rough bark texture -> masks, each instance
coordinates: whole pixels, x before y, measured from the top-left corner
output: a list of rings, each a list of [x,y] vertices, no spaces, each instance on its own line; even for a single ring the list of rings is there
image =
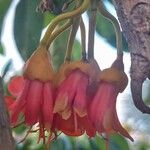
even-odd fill
[[[137,108],[144,113],[149,113],[150,115],[150,108],[146,106],[142,100],[142,85],[144,81],[147,77],[150,79],[150,0],[114,0],[114,4],[117,12],[118,17],[122,27],[123,31],[124,34],[128,43],[130,52],[131,54],[131,90],[134,103]]]
[[[3,92],[2,80],[0,76],[0,150],[14,150],[15,148],[14,140],[13,140],[10,128],[8,116],[4,101]]]

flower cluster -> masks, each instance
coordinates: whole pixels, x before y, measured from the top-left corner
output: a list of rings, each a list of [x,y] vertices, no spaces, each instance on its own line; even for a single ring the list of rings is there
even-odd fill
[[[39,132],[39,139],[43,138],[44,142],[46,136],[45,134],[46,130],[49,134],[48,142],[50,141],[56,136],[58,131],[60,131],[69,136],[79,136],[85,133],[90,137],[94,137],[97,133],[101,134],[104,133],[108,136],[113,132],[119,133],[133,141],[132,137],[128,133],[122,126],[119,121],[116,110],[116,101],[117,95],[125,89],[128,80],[126,75],[122,69],[120,60],[118,57],[111,67],[101,71],[98,65],[94,59],[69,62],[66,61],[60,68],[57,72],[54,72],[51,63],[50,55],[48,51],[43,47],[39,47],[28,60],[25,64],[24,69],[23,76],[16,76],[11,79],[8,86],[8,89],[13,96],[6,96],[6,101],[8,105],[10,112],[11,121],[12,125],[18,124],[21,117],[26,125],[31,127],[36,126]]]
[[[134,140],[122,126],[118,118],[116,108],[116,102],[118,94],[124,91],[128,82],[127,76],[124,72],[122,57],[123,57],[121,38],[121,34],[118,23],[102,6],[101,1],[93,0],[91,1],[87,0],[83,0],[82,4],[79,6],[80,3],[76,3],[76,9],[71,12],[67,12],[56,17],[50,24],[45,34],[38,47],[25,64],[23,70],[23,76],[16,76],[11,79],[8,88],[11,96],[6,96],[6,102],[10,111],[10,116],[11,124],[15,126],[21,121],[30,127],[28,133],[32,131],[32,128],[39,132],[39,140],[43,138],[44,144],[46,140],[49,143],[52,139],[56,138],[59,131],[69,136],[80,136],[84,134],[90,137],[94,137],[97,133],[101,135],[104,133],[108,138],[113,133],[118,133],[128,138],[132,141]],[[96,21],[96,14],[99,9],[102,14],[112,20],[116,27],[117,35],[117,58],[114,62],[111,67],[101,71],[94,57],[94,37]],[[66,51],[65,61],[57,71],[54,71],[51,60],[50,54],[48,50],[53,40],[61,33],[71,26],[71,28]],[[73,45],[79,25],[81,29],[82,53],[82,59],[77,61],[72,61],[71,57]],[[80,15],[87,10],[90,5],[91,11],[91,15],[89,23],[89,30],[88,49],[86,53],[86,43],[84,23]],[[69,22],[64,23],[60,28],[55,29],[58,24],[65,19],[69,19]]]

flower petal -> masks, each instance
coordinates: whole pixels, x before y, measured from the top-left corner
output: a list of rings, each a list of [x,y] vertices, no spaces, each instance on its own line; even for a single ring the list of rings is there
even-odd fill
[[[76,90],[79,83],[80,77],[81,79],[81,75],[80,71],[76,70],[77,71],[73,71],[61,84],[58,89],[57,95],[54,107],[54,113],[62,111],[71,107],[74,99],[75,93],[76,95]]]
[[[104,132],[106,128],[107,129],[109,128],[108,121],[112,122],[107,118],[110,118],[108,114],[110,114],[109,112],[107,115],[107,113],[113,104],[114,107],[116,104],[116,98],[118,93],[116,89],[117,89],[115,85],[111,83],[103,82],[101,82],[94,98],[92,102],[89,115],[90,115],[90,119],[91,119],[98,132]],[[114,108],[115,110],[115,107]]]
[[[5,101],[6,105],[8,108],[9,109],[10,109],[12,104],[15,102],[15,98],[11,96],[5,96]]]
[[[52,84],[49,82],[48,82],[44,84],[43,97],[44,95],[43,100],[42,113],[43,117],[44,127],[48,128],[49,129],[50,129],[52,124],[53,118],[53,102],[54,104],[53,93]]]
[[[24,85],[22,91],[16,100],[12,105],[10,111],[11,109],[11,115],[10,119],[11,117],[11,121],[14,125],[17,121],[18,117],[21,112],[23,112],[24,109],[23,108],[25,107],[27,95],[29,89],[30,83],[30,81],[26,79],[25,78]]]
[[[16,76],[12,77],[8,85],[8,89],[10,93],[14,96],[18,96],[21,91],[22,91],[24,83],[24,78],[21,76]]]
[[[75,112],[81,117],[85,116],[86,114],[87,116],[87,101],[86,92],[88,84],[88,80],[87,76],[83,74],[83,76],[80,80],[77,88],[76,95],[74,101],[73,107]]]
[[[96,131],[93,125],[89,119],[89,118],[87,115],[83,117],[79,117],[78,122],[79,120],[80,125],[81,123],[82,125],[83,126],[85,130],[87,135],[90,137],[94,137],[96,133]]]
[[[129,134],[122,126],[118,118],[116,110],[114,113],[115,113],[115,120],[113,126],[114,130],[118,132],[122,135],[128,138],[133,142],[134,140]]]
[[[40,109],[42,104],[42,99],[43,87],[43,83],[37,80],[33,80],[32,82],[31,80],[31,84],[28,92],[26,105],[25,114],[25,122],[29,125],[34,125],[36,122],[37,124],[37,122],[39,118]]]
[[[75,128],[77,129],[75,131],[74,115],[71,115],[71,117],[69,119],[65,120],[60,117],[60,115],[56,115],[54,120],[55,124],[54,122],[56,128],[61,131],[65,134],[69,136],[79,136],[83,134],[84,132],[84,130],[79,127]]]

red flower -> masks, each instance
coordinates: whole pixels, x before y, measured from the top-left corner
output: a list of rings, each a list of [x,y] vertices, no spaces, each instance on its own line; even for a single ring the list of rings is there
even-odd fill
[[[7,109],[11,109],[12,104],[14,103],[16,99],[12,96],[5,96],[5,100],[6,106],[9,108]]]
[[[96,129],[99,133],[105,133],[108,135],[114,132],[119,133],[133,141],[133,139],[123,127],[119,121],[116,110],[116,101],[118,93],[123,91],[125,88],[127,84],[127,77],[125,73],[114,67],[112,67],[102,71],[100,74],[100,83],[97,91],[90,106],[90,110],[89,112],[90,118]]]
[[[87,63],[79,62],[74,62],[69,64],[65,64],[61,69],[62,76],[60,80],[55,103],[54,108],[54,113],[58,113],[62,120],[67,120],[65,121],[59,121],[63,123],[67,123],[69,124],[71,118],[77,121],[75,121],[76,127],[79,126],[80,131],[86,131],[87,134],[91,137],[95,135],[95,129],[93,128],[88,116],[87,115],[87,106],[88,102],[87,95],[87,88],[90,83],[91,77],[92,76],[93,77],[91,74],[96,71],[91,67],[91,64]],[[72,134],[77,130],[74,129]],[[65,133],[69,131],[65,130]]]
[[[16,76],[12,77],[8,85],[8,89],[11,94],[12,95],[16,97],[19,95],[23,87],[24,81],[23,77],[21,76]]]
[[[71,115],[72,108],[80,117],[87,115],[86,114],[86,88],[88,84],[88,77],[83,73],[79,70],[75,70],[69,75],[67,79],[63,81],[61,85],[59,86],[54,108],[54,113],[59,112],[62,116],[63,119],[68,119]]]
[[[124,136],[127,137],[133,141],[132,137],[128,134],[128,133],[121,125],[118,118],[116,111],[116,99],[118,94],[118,90],[115,85],[106,82],[102,82],[100,85],[96,94],[91,105],[91,108],[90,113],[91,119],[96,129],[99,133],[105,132],[108,134],[115,132],[118,132]]]
[[[26,124],[32,126],[36,124],[37,123],[39,123],[40,131],[40,137],[44,137],[41,135],[45,133],[45,129],[50,130],[52,125],[53,117],[53,102],[54,104],[53,95],[53,84],[52,86],[53,71],[50,62],[49,57],[50,57],[47,51],[44,47],[41,47],[37,49],[26,63],[24,68],[24,72],[23,77],[24,75],[24,81],[23,86],[19,95],[14,103],[11,108],[11,122],[12,124],[16,124],[18,120],[20,114],[23,114],[25,121]],[[15,90],[16,82],[13,81],[17,79],[15,77],[12,81],[13,83],[7,87],[12,90],[10,91],[17,91],[18,87],[19,87],[19,83],[18,82],[18,86]]]
[[[61,131],[65,134],[69,136],[79,136],[83,134],[84,132],[84,130],[81,125],[76,122],[78,122],[78,118],[76,117],[79,117],[75,114],[71,114],[71,115],[68,120],[62,119],[62,117],[58,114],[57,113],[54,117],[54,124],[53,124],[56,130],[57,129]]]
[[[16,98],[20,93],[23,87],[24,81],[23,77],[21,76],[15,76],[11,78],[8,84],[8,90],[10,93],[10,95],[5,96],[5,101],[8,108],[9,109],[11,109],[12,104],[15,102]]]

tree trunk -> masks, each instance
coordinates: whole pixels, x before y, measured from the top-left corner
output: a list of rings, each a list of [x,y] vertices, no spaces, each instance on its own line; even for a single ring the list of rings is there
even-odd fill
[[[14,140],[13,139],[11,132],[9,121],[7,112],[4,100],[3,91],[3,89],[2,80],[0,76],[0,150],[14,150],[15,148]]]
[[[131,56],[131,90],[134,103],[137,108],[144,113],[149,113],[150,115],[150,108],[143,103],[142,98],[142,85],[144,81],[147,77],[150,79],[150,0],[114,0],[114,2],[118,17],[122,27],[122,29],[128,43],[129,48]]]

